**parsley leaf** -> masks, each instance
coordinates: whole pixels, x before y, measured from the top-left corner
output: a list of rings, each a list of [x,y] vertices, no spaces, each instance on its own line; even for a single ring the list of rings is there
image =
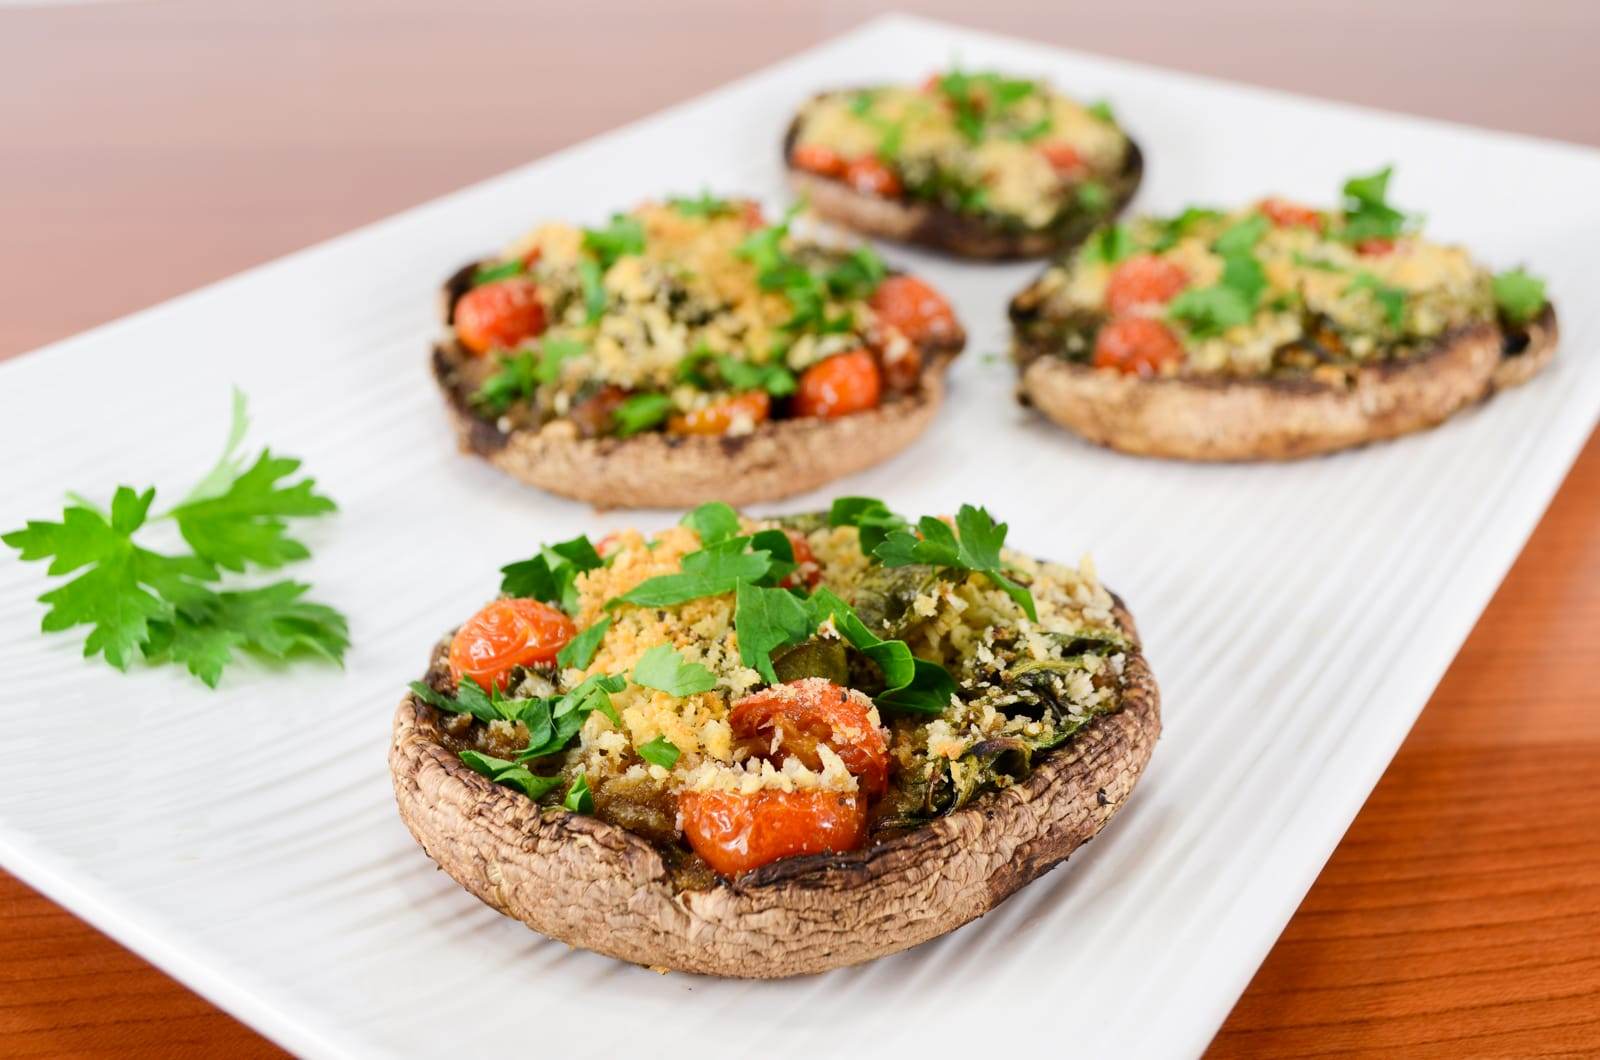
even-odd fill
[[[1373,273],[1364,270],[1357,273],[1346,292],[1369,291],[1375,300],[1383,309],[1390,325],[1397,329],[1404,323],[1407,293],[1403,288],[1386,285]]]
[[[669,645],[662,644],[652,647],[641,656],[635,666],[633,677],[634,683],[662,691],[678,698],[709,691],[716,686],[716,676],[702,664],[686,662],[678,652]]]
[[[765,550],[743,551],[751,539],[740,537],[721,542],[716,546],[684,555],[679,572],[652,577],[606,603],[606,608],[611,609],[624,603],[650,607],[674,606],[692,599],[732,592],[740,581],[759,582],[772,568],[772,555]]]
[[[628,437],[657,426],[667,418],[673,407],[672,399],[663,393],[646,392],[633,394],[626,398],[613,412],[613,421],[617,434],[621,437]]]
[[[476,772],[496,783],[509,787],[536,801],[561,784],[561,776],[541,776],[534,774],[523,765],[470,750],[463,750],[458,753],[462,761]]]
[[[211,688],[216,686],[236,647],[274,661],[286,661],[300,654],[318,655],[338,664],[349,644],[346,619],[331,607],[299,599],[311,588],[307,584],[281,581],[257,589],[220,592],[181,606],[171,617],[154,620],[150,625],[150,640],[142,647],[147,662],[170,660],[181,663]]]
[[[583,230],[583,248],[594,254],[602,271],[607,270],[622,256],[641,254],[645,247],[645,236],[642,224],[637,218],[624,214],[615,214],[604,228]]]
[[[578,263],[578,273],[585,306],[587,323],[596,323],[604,314],[609,303],[609,297],[603,286],[603,269],[599,263],[585,258]]]
[[[710,218],[734,214],[740,211],[739,205],[728,199],[715,196],[706,190],[696,197],[671,197],[666,201],[680,216]]]
[[[501,593],[510,596],[534,599],[559,606],[570,614],[577,614],[578,602],[575,581],[578,574],[598,568],[604,563],[587,537],[582,535],[572,539],[543,547],[534,557],[502,567]]]
[[[1110,124],[1116,123],[1113,109],[1107,100],[1099,100],[1089,105],[1086,109],[1089,114],[1103,122]]]
[[[521,717],[527,705],[536,701],[505,699],[497,688],[485,689],[470,676],[463,676],[453,696],[441,693],[422,681],[412,681],[408,686],[412,692],[429,705],[448,713],[467,714],[481,721],[488,722],[499,720],[516,721]]]
[[[512,354],[500,354],[498,369],[487,378],[472,395],[473,403],[495,414],[502,413],[517,401],[531,399],[538,385],[534,355],[528,350]]]
[[[1341,238],[1351,242],[1358,242],[1369,239],[1395,238],[1404,231],[1406,215],[1387,202],[1387,188],[1394,167],[1389,166],[1377,172],[1366,176],[1353,177],[1346,181],[1342,189],[1345,201]]]
[[[873,634],[846,603],[828,589],[820,588],[811,596],[810,605],[815,623],[819,625],[831,618],[840,635],[877,665],[885,680],[885,689],[873,699],[883,709],[926,714],[939,714],[945,710],[957,689],[952,676],[939,664],[915,657],[906,643],[900,640],[884,640]]]
[[[1032,621],[1037,621],[1037,612],[1030,591],[1002,574],[1000,553],[1007,531],[1006,523],[996,524],[985,509],[963,504],[957,513],[955,529],[936,517],[925,516],[917,523],[920,536],[907,530],[894,530],[872,551],[886,566],[893,567],[921,564],[980,572],[1013,599]]]
[[[641,758],[650,763],[670,770],[677,762],[681,754],[680,749],[663,736],[659,735],[644,744],[639,745],[636,749]]]
[[[1191,334],[1198,338],[1214,336],[1232,327],[1246,323],[1254,316],[1260,296],[1267,285],[1264,269],[1254,254],[1255,247],[1269,227],[1268,219],[1258,214],[1253,214],[1222,231],[1211,248],[1223,258],[1223,272],[1219,282],[1211,287],[1185,289],[1168,305],[1168,317],[1186,323]]]
[[[314,492],[314,480],[306,478],[284,486],[279,482],[299,469],[300,460],[274,456],[264,449],[255,463],[215,495],[185,501],[170,512],[186,542],[202,558],[228,570],[242,571],[250,564],[272,569],[309,556],[309,550],[300,542],[287,536],[286,518],[322,515],[337,510],[333,501]]]
[[[476,270],[471,281],[474,287],[504,279],[515,277],[522,274],[524,270],[524,263],[519,259],[513,259],[494,265],[485,265]]]
[[[906,529],[909,525],[904,518],[888,509],[884,502],[876,498],[856,496],[835,498],[831,506],[828,519],[829,526],[855,526],[858,530],[860,546],[864,555],[871,555],[890,532]]]
[[[1085,180],[1078,184],[1075,195],[1078,205],[1087,212],[1094,213],[1108,212],[1111,204],[1111,195],[1105,185],[1095,180]]]
[[[622,691],[626,687],[627,679],[619,675],[592,674],[572,690],[556,698],[518,701],[517,718],[529,729],[529,744],[517,755],[518,761],[528,761],[557,753],[565,749],[576,735],[589,714],[598,711],[619,726],[620,719],[610,698],[611,693]]]
[[[740,528],[739,516],[733,508],[724,502],[712,500],[689,511],[680,521],[681,525],[695,529],[703,546],[710,546],[736,536]]]
[[[1161,233],[1152,249],[1158,252],[1168,249],[1187,236],[1196,226],[1219,219],[1223,216],[1222,212],[1211,208],[1201,207],[1189,207],[1174,217],[1158,223],[1161,229]]]
[[[1521,266],[1495,275],[1492,282],[1495,301],[1500,312],[1511,324],[1524,325],[1539,314],[1546,302],[1546,290],[1544,281],[1528,273]]]
[[[831,282],[791,255],[785,245],[790,227],[802,204],[796,204],[776,223],[758,230],[746,238],[735,251],[736,256],[752,263],[757,268],[757,281],[762,290],[780,292],[790,304],[793,315],[779,326],[789,332],[841,333],[853,328],[853,318],[848,311],[830,317],[827,311]],[[839,274],[839,283],[849,285],[857,282],[865,261],[863,257],[849,270]]]
[[[1193,335],[1200,338],[1215,336],[1231,327],[1246,323],[1253,317],[1254,307],[1238,290],[1218,285],[1203,288],[1190,288],[1181,292],[1168,306],[1168,315],[1174,319],[1184,322]]]
[[[1084,243],[1082,253],[1086,261],[1096,261],[1109,265],[1114,265],[1131,256],[1136,248],[1130,229],[1125,225],[1118,223],[1097,229]]]
[[[756,669],[769,684],[778,684],[778,679],[771,660],[771,653],[778,648],[805,641],[815,629],[815,622],[806,604],[787,589],[755,586],[741,581],[736,588],[735,624],[741,660],[745,665]]]
[[[557,664],[563,668],[585,669],[589,666],[612,622],[611,617],[604,617],[580,632],[557,653]]]
[[[244,397],[235,391],[230,431],[222,455],[179,506],[161,517],[149,515],[156,491],[117,487],[107,512],[85,502],[68,504],[60,522],[29,521],[24,528],[0,536],[25,561],[49,559],[48,575],[81,574],[38,598],[49,606],[40,626],[47,633],[88,625],[84,646],[84,656],[103,655],[108,663],[124,671],[137,656],[151,663],[176,662],[213,688],[237,649],[279,660],[310,653],[339,662],[349,642],[344,617],[327,607],[299,600],[308,587],[287,580],[244,592],[213,589],[221,568],[274,567],[309,555],[304,545],[288,536],[285,519],[334,511],[333,501],[314,493],[310,478],[284,487],[279,482],[299,468],[299,461],[263,453],[248,467],[236,452],[249,426]],[[151,521],[173,518],[194,554],[165,556],[136,544],[133,536]]]
[[[569,788],[568,792],[563,801],[563,806],[572,812],[588,814],[594,811],[594,801],[585,774],[579,773]]]
[[[830,292],[838,297],[848,299],[863,299],[869,297],[887,276],[887,266],[878,254],[870,246],[863,244],[852,252],[842,261],[828,270],[823,278]]]

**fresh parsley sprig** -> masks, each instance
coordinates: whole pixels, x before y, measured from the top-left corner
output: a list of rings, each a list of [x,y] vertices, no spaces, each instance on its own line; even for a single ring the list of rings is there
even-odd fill
[[[315,492],[313,479],[285,482],[300,469],[300,461],[263,451],[250,463],[238,451],[249,426],[245,398],[235,391],[230,432],[222,456],[179,505],[158,516],[149,514],[157,491],[118,486],[106,511],[78,498],[64,508],[61,522],[29,521],[24,528],[0,536],[25,561],[49,559],[48,575],[81,574],[38,598],[49,607],[40,626],[47,633],[88,625],[84,656],[102,655],[115,668],[126,670],[133,660],[179,663],[212,688],[239,650],[278,662],[313,654],[339,663],[349,643],[346,619],[334,609],[302,599],[309,586],[286,580],[255,588],[224,590],[217,586],[223,571],[242,572],[250,568],[275,569],[310,556],[306,545],[289,535],[288,519],[326,515],[336,509],[332,500]],[[171,520],[191,553],[171,556],[135,543],[135,535],[147,526]]]
[[[975,571],[983,574],[1016,602],[1030,620],[1037,621],[1036,607],[1030,591],[1002,573],[1001,549],[1008,529],[1005,523],[996,524],[986,509],[963,504],[958,511],[954,527],[938,518],[926,515],[919,520],[917,534],[904,529],[891,531],[872,552],[888,567],[924,564],[947,569]]]
[[[1223,260],[1223,274],[1216,284],[1206,287],[1185,289],[1168,305],[1168,316],[1185,324],[1191,334],[1199,338],[1215,336],[1232,327],[1246,323],[1253,318],[1262,292],[1267,286],[1264,269],[1254,254],[1254,248],[1269,227],[1268,219],[1258,214],[1253,214],[1223,230],[1211,247]]]
[[[1392,239],[1404,233],[1408,220],[1407,215],[1390,204],[1387,199],[1388,185],[1394,169],[1391,165],[1373,174],[1353,177],[1346,181],[1342,189],[1345,202],[1339,237],[1350,242],[1359,242],[1370,239]]]
[[[579,574],[602,566],[604,562],[586,535],[580,535],[572,539],[543,547],[531,558],[502,567],[501,593],[507,596],[529,598],[556,605],[574,616],[578,610],[578,599],[575,582]]]
[[[1546,287],[1544,281],[1530,274],[1521,266],[1494,275],[1492,283],[1495,300],[1500,314],[1512,325],[1525,325],[1542,311],[1546,302]]]

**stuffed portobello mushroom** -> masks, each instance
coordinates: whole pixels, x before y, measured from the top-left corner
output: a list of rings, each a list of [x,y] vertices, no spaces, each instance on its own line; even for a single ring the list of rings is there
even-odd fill
[[[822,215],[872,235],[931,246],[962,256],[990,259],[1043,256],[1077,245],[1095,226],[1113,218],[1134,194],[1142,174],[1142,156],[1103,102],[1086,107],[1056,92],[1046,82],[956,69],[929,77],[921,86],[881,86],[830,92],[809,100],[792,122],[783,145],[793,185]]]
[[[1389,169],[1346,181],[1342,206],[1325,211],[1274,198],[1231,213],[1193,207],[1174,217],[1149,217],[1101,229],[1073,256],[1051,267],[1010,304],[1022,401],[1091,441],[1135,454],[1203,460],[1286,459],[1318,454],[1425,429],[1538,372],[1554,355],[1558,326],[1542,282],[1519,268],[1495,274],[1462,249],[1425,240],[1416,221],[1388,202]]]
[[[849,251],[801,242],[789,233],[793,214],[769,225],[754,202],[703,196],[644,205],[596,229],[549,223],[515,243],[501,257],[464,266],[446,283],[443,306],[449,335],[435,347],[433,365],[462,446],[527,483],[604,507],[687,506],[718,497],[742,504],[800,492],[882,461],[906,446],[928,425],[942,399],[944,368],[964,344],[964,333],[944,297],[916,277],[892,273],[868,246]]]
[[[911,524],[871,498],[840,498],[827,513],[753,520],[718,502],[695,508],[679,525],[649,537],[633,531],[561,542],[503,570],[502,595],[442,640],[395,715],[389,761],[401,815],[426,852],[471,894],[548,936],[641,965],[719,975],[770,978],[821,971],[895,952],[950,931],[994,906],[1096,834],[1129,797],[1160,733],[1158,694],[1129,613],[1088,564],[1065,566],[1003,549],[1006,528],[977,507]]]

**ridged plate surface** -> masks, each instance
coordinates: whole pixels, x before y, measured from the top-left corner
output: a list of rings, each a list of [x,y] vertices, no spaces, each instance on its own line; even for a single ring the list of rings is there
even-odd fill
[[[105,495],[117,481],[182,489],[220,443],[230,383],[251,395],[259,439],[304,458],[343,512],[308,532],[316,560],[295,573],[352,616],[355,645],[345,670],[236,668],[214,694],[166,669],[122,675],[78,660],[75,639],[38,635],[41,567],[0,560],[0,653],[6,733],[0,744],[0,862],[290,1048],[308,1055],[615,1055],[646,1042],[652,1056],[824,1055],[869,1042],[880,1056],[989,1051],[1183,1057],[1202,1050],[1352,819],[1554,492],[1600,410],[1595,294],[1600,278],[1600,155],[1590,150],[1337,106],[901,19],[889,18],[704,98],[513,173],[0,367],[5,462],[0,527],[55,513],[65,488]],[[437,635],[495,592],[495,568],[547,540],[629,522],[522,488],[455,452],[426,368],[436,285],[458,264],[546,217],[594,221],[637,198],[704,186],[785,201],[776,142],[794,105],[826,86],[918,77],[951,60],[1047,75],[1082,98],[1108,98],[1148,153],[1142,209],[1243,202],[1268,191],[1327,202],[1345,175],[1397,162],[1396,200],[1426,213],[1433,236],[1467,243],[1500,267],[1524,261],[1550,278],[1566,338],[1549,373],[1436,431],[1390,445],[1287,466],[1200,467],[1138,460],[1092,449],[1026,415],[1012,402],[1003,305],[1036,267],[964,265],[888,247],[886,255],[950,290],[974,338],[935,430],[896,461],[839,485],[917,514],[980,501],[1010,522],[1016,546],[1072,560],[1087,549],[1138,617],[1164,697],[1167,730],[1140,790],[1099,841],[974,925],[898,958],[797,982],[743,983],[654,974],[546,941],[479,904],[433,868],[397,820],[384,764],[391,710]],[[778,507],[818,507],[822,494]]]

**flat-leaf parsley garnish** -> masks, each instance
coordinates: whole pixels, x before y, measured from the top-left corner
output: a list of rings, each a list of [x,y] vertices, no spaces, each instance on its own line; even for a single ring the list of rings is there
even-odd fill
[[[1037,613],[1031,592],[1002,573],[1000,553],[1007,531],[1006,523],[997,524],[985,509],[963,504],[956,515],[954,529],[941,519],[926,515],[917,523],[917,534],[904,529],[893,530],[872,552],[887,566],[894,567],[921,563],[949,569],[980,572],[1015,601],[1031,620],[1037,621]]]
[[[107,510],[77,498],[64,509],[60,522],[29,521],[24,528],[0,536],[25,561],[49,559],[48,575],[81,574],[38,598],[49,607],[40,627],[54,633],[82,625],[91,627],[84,644],[84,656],[102,655],[112,666],[125,670],[137,656],[151,663],[178,662],[212,688],[239,650],[278,662],[313,654],[339,663],[349,643],[346,619],[332,608],[302,599],[309,586],[288,580],[254,588],[220,589],[221,571],[243,572],[250,568],[274,569],[309,556],[307,546],[289,535],[289,519],[320,516],[336,510],[332,500],[315,492],[312,478],[285,482],[300,469],[300,461],[263,451],[248,464],[237,451],[249,426],[244,397],[235,391],[232,426],[221,458],[179,505],[158,516],[150,514],[156,490],[118,486]],[[191,550],[186,554],[159,553],[134,541],[137,532],[170,520]]]

